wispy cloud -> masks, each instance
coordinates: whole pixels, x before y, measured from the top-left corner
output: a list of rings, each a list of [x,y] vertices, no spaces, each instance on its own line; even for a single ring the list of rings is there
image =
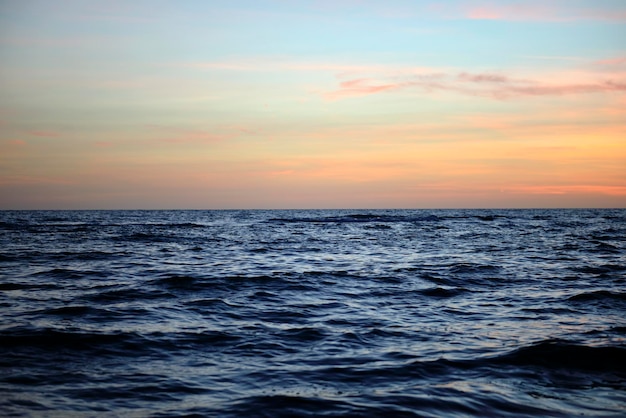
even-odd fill
[[[468,5],[463,12],[466,18],[477,20],[542,20],[552,15],[551,11],[545,7],[539,7],[531,5],[514,5],[510,6],[498,5],[479,5]]]
[[[514,185],[506,187],[506,192],[510,193],[531,194],[549,194],[560,195],[581,193],[584,194],[599,194],[619,196],[626,196],[626,186],[602,185],[587,185],[583,184],[581,185],[520,185],[516,186]]]
[[[173,64],[173,66],[192,69],[207,70],[220,70],[231,71],[254,72],[291,71],[314,72],[327,72],[343,74],[383,71],[389,71],[391,67],[387,65],[365,64],[354,64],[337,62],[311,61],[303,61],[281,60],[280,58],[262,57],[245,59],[216,61],[194,62],[179,64]]]
[[[332,100],[400,91],[412,90],[426,93],[447,92],[473,96],[500,99],[535,96],[549,96],[619,92],[626,90],[626,72],[622,71],[622,67],[626,66],[626,58],[620,57],[596,61],[591,69],[587,60],[587,70],[569,69],[560,73],[530,77],[518,77],[501,72],[484,72],[466,71],[459,69],[386,64],[360,64],[316,61],[293,61],[258,57],[245,60],[232,60],[178,64],[177,66],[193,69],[257,72],[305,72],[334,74],[339,84],[335,90],[316,91],[326,99]],[[585,67],[585,59],[578,57],[547,57],[580,62],[579,68]],[[597,75],[601,68],[603,75]]]
[[[61,133],[57,132],[58,131],[37,130],[32,130],[34,131],[29,131],[28,134],[32,136],[50,138],[57,138],[61,136]]]
[[[13,176],[6,176],[0,177],[0,186],[8,186],[6,185],[14,186],[41,185],[66,185],[75,184],[77,182],[63,178],[46,176],[47,177],[42,177],[23,175],[15,175]]]
[[[507,1],[485,0],[418,1],[408,0],[391,0],[383,2],[378,0],[317,0],[309,5],[303,7],[308,11],[307,16],[319,19],[322,15],[326,21],[335,17],[340,21],[342,16],[354,16],[375,17],[379,19],[403,20],[416,18],[434,20],[491,20],[514,21],[543,21],[558,22],[581,21],[610,21],[617,22],[626,20],[626,6],[607,5],[602,2],[588,2],[585,6],[581,1],[575,2],[571,0],[519,0]],[[256,16],[262,16],[260,11],[256,11]],[[267,12],[263,12],[263,16],[268,16]]]
[[[161,125],[151,124],[146,126],[151,131],[155,133],[154,141],[165,144],[213,144],[225,140],[231,136],[219,134],[202,129],[193,129],[167,126]]]
[[[438,12],[441,17],[457,19],[515,21],[548,21],[557,22],[580,21],[600,21],[615,22],[626,21],[626,6],[618,9],[603,7],[599,2],[593,7],[581,7],[570,2],[541,2],[529,0],[521,2],[504,4],[504,2],[489,2],[477,0],[478,1],[464,1],[432,7],[434,11]]]
[[[531,59],[543,60],[560,61],[581,62],[587,59],[579,56],[573,56],[551,55],[526,55],[522,58]]]
[[[515,78],[500,74],[460,72],[456,74],[417,74],[407,79],[382,81],[375,79],[362,78],[341,82],[336,90],[324,93],[326,99],[334,100],[356,96],[362,96],[398,90],[407,90],[420,91],[425,93],[442,92],[449,92],[466,95],[499,99],[507,99],[519,97],[540,96],[557,96],[575,94],[588,94],[614,92],[626,92],[626,80],[598,80],[556,83],[549,81]]]
[[[394,83],[380,84],[373,80],[367,79],[355,79],[341,82],[338,90],[330,93],[326,93],[325,97],[329,99],[338,99],[346,97],[368,95],[401,88],[404,86],[399,83]]]
[[[594,64],[608,69],[622,69],[626,70],[626,55],[621,57],[617,57],[606,59],[596,61]]]

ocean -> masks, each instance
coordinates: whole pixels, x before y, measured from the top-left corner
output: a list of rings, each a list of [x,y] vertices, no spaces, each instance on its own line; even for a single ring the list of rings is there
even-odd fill
[[[306,210],[154,211],[0,211],[0,416],[14,417],[512,417],[626,416],[626,209],[552,210]]]

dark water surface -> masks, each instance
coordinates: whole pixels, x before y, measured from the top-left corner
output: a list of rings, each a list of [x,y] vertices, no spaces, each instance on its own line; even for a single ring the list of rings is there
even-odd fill
[[[337,211],[0,211],[0,416],[145,416],[286,417],[297,416],[430,417],[453,416],[626,416],[626,210],[353,210]]]

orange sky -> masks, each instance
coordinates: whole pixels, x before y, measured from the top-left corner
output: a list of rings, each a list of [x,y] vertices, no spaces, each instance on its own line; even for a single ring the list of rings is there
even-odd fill
[[[549,7],[534,1],[479,2],[475,1],[420,2],[324,1],[147,2],[35,1],[1,3],[0,12],[0,209],[241,208],[626,207],[626,4],[616,1],[554,1]]]

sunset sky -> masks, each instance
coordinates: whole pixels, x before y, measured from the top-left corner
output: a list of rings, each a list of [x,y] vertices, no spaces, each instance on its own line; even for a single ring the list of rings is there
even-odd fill
[[[491,207],[626,207],[626,0],[527,0],[513,1],[449,0],[138,0],[100,1],[78,0],[0,0],[0,209],[231,208],[462,208]]]

